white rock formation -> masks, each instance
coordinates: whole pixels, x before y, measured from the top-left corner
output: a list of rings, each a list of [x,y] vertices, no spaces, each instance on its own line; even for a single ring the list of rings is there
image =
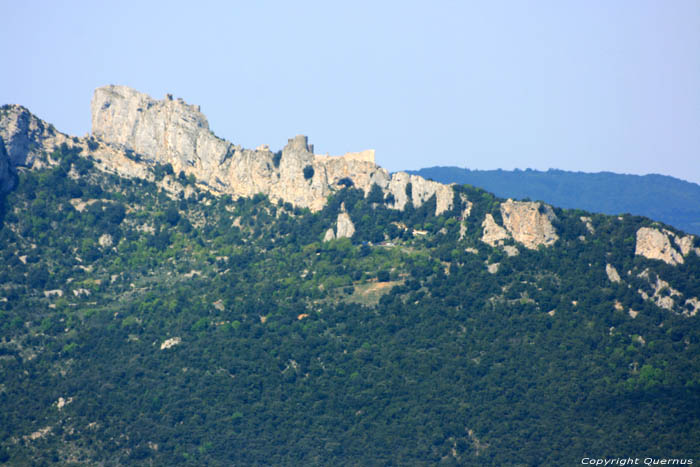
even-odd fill
[[[606,273],[609,280],[614,283],[618,283],[622,280],[621,279],[618,272],[615,267],[610,264],[606,264]]]
[[[655,228],[641,227],[636,234],[636,243],[635,254],[643,256],[650,259],[655,259],[663,261],[671,265],[684,264],[683,256],[673,247],[667,233]]]
[[[336,233],[336,238],[351,238],[355,232],[355,228],[353,223],[349,215],[345,212],[339,213],[337,218]]]
[[[482,223],[483,232],[481,240],[486,243],[494,247],[503,244],[504,240],[510,238],[510,236],[503,227],[499,226],[491,214],[487,213],[483,222]]]
[[[330,228],[325,232],[323,240],[325,242],[330,241],[335,239],[335,234],[333,229],[331,228]]]
[[[89,297],[91,294],[90,290],[83,288],[77,288],[72,291],[73,295],[76,297]]]
[[[84,138],[71,137],[58,131],[51,125],[37,118],[24,107],[17,105],[6,105],[0,111],[0,137],[4,142],[8,157],[12,166],[24,166],[32,168],[39,168],[46,165],[42,160],[45,154],[50,154],[57,148],[63,144],[81,149],[83,154],[90,154],[95,158],[97,167],[103,170],[115,173],[125,177],[138,177],[152,180],[152,175],[145,164],[129,158],[123,150]],[[89,141],[92,149],[88,145]]]
[[[71,397],[67,398],[61,397],[59,397],[56,403],[57,407],[59,411],[61,410],[67,405],[73,402],[73,398]]]
[[[695,239],[694,235],[687,235],[683,237],[680,237],[676,235],[673,235],[674,241],[679,248],[683,256],[687,256],[693,250],[696,254],[700,255],[700,248],[694,247]]]
[[[453,207],[453,189],[449,186],[404,173],[393,175],[375,164],[373,150],[351,153],[339,157],[315,155],[305,136],[292,137],[281,152],[275,154],[265,145],[260,145],[256,150],[244,149],[214,135],[199,108],[168,96],[162,102],[124,86],[107,86],[96,89],[92,102],[92,138],[69,137],[31,114],[26,108],[15,105],[3,106],[0,110],[0,155],[0,191],[10,189],[14,179],[10,169],[17,165],[35,168],[56,162],[45,156],[64,143],[92,156],[98,168],[126,177],[135,177],[154,180],[150,167],[153,163],[171,164],[176,174],[182,171],[187,175],[194,175],[199,187],[217,194],[229,194],[235,197],[250,196],[260,193],[267,195],[274,201],[279,199],[316,211],[325,205],[327,197],[349,183],[368,194],[375,183],[394,199],[393,208],[402,210],[409,200],[418,207],[435,195],[437,215]],[[184,188],[167,177],[160,184],[168,192],[176,196]],[[313,175],[307,179],[304,174],[307,167],[313,168]]]
[[[106,233],[100,236],[98,240],[99,245],[106,248],[111,247],[113,244],[113,239],[111,235]]]
[[[161,344],[160,349],[163,350],[168,349],[180,344],[182,342],[180,337],[173,337],[175,338],[170,338],[166,340]]]
[[[12,165],[8,155],[3,141],[0,136],[0,194],[11,190],[14,186],[14,179],[12,171]]]
[[[460,221],[459,226],[459,240],[462,240],[465,236],[467,231],[467,227],[464,221]]]
[[[551,222],[556,217],[550,206],[537,202],[524,202],[509,200],[501,204],[501,211],[504,226],[517,242],[523,244],[526,248],[535,249],[540,245],[549,246],[556,242],[558,236]]]
[[[436,196],[436,214],[439,214],[451,208],[453,201],[453,191],[451,187],[440,183],[428,180],[416,175],[411,175],[404,172],[400,172],[393,174],[390,179],[385,170],[381,169],[382,171],[373,175],[371,182],[376,184],[386,192],[390,193],[395,199],[393,207],[402,211],[410,199],[414,207],[419,207],[434,195]],[[406,189],[410,183],[410,190]]]
[[[651,275],[649,269],[645,269],[638,277],[647,279],[653,291],[651,296],[642,290],[637,291],[644,300],[651,300],[659,307],[670,311],[674,310],[676,303],[676,299],[680,299],[682,295],[679,291],[675,289],[666,281],[657,276],[655,282],[651,280]]]
[[[517,247],[510,245],[504,245],[503,248],[504,252],[510,257],[516,256],[520,253]]]
[[[697,297],[690,298],[685,301],[686,306],[686,310],[683,311],[683,314],[689,316],[695,316],[700,310],[700,301]]]
[[[338,157],[315,155],[305,136],[291,138],[280,154],[273,154],[265,144],[255,150],[245,149],[217,137],[210,131],[207,119],[197,106],[188,105],[180,99],[173,100],[171,96],[159,101],[125,86],[105,86],[96,90],[92,102],[92,132],[96,138],[114,148],[133,151],[145,159],[164,164],[170,163],[176,173],[192,174],[212,191],[239,196],[251,196],[258,193],[266,194],[273,200],[279,199],[316,211],[324,206],[328,195],[339,188],[347,180],[367,194],[375,183],[387,193],[391,193],[395,201],[393,207],[403,210],[409,198],[416,207],[436,195],[436,214],[443,212],[452,207],[453,191],[449,186],[426,180],[418,176],[399,173],[392,176],[374,163],[374,150],[348,154]],[[313,168],[313,175],[308,178],[304,174],[312,172],[307,167]],[[407,196],[406,189],[409,182],[412,186]]]

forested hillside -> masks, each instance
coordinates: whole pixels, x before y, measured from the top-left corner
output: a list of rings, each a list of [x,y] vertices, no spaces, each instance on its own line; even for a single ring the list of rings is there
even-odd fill
[[[12,465],[436,465],[574,465],[584,456],[700,457],[700,336],[696,304],[700,293],[700,256],[690,250],[676,266],[635,254],[636,234],[643,226],[682,236],[677,230],[631,215],[617,217],[553,208],[557,242],[531,250],[508,238],[493,247],[481,241],[487,216],[502,224],[501,199],[475,187],[457,186],[452,208],[436,217],[434,198],[418,208],[390,209],[380,189],[366,194],[350,186],[335,193],[319,213],[259,196],[235,199],[205,193],[165,165],[153,165],[154,181],[120,177],[97,170],[91,156],[66,145],[47,156],[44,170],[20,169],[18,187],[4,198],[0,234],[0,461]],[[347,212],[356,229],[353,237],[322,241],[342,212]],[[177,181],[164,191],[164,176]]]
[[[700,234],[700,185],[675,178],[656,174],[641,176],[606,172],[594,173],[572,172],[551,169],[545,172],[533,170],[472,170],[455,167],[431,167],[409,172],[444,183],[471,184],[505,198],[541,200],[565,208],[580,209],[614,215],[625,213],[640,215],[672,225],[689,233]]]

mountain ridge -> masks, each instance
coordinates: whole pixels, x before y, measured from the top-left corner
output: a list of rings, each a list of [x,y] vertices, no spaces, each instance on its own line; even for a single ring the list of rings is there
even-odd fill
[[[412,177],[404,173],[403,209],[376,183],[365,191],[348,176],[315,210],[260,191],[248,197],[214,190],[193,171],[185,172],[195,153],[187,153],[180,174],[166,158],[95,137],[78,138],[60,134],[17,105],[0,108],[0,133],[17,161],[15,185],[2,199],[0,242],[0,461],[13,465],[53,464],[78,465],[392,465],[566,465],[579,463],[584,456],[623,453],[662,459],[698,457],[700,374],[700,245],[696,237],[651,219],[628,215],[612,216],[502,198],[470,185],[451,185],[451,205],[441,211],[435,194],[414,205]],[[283,157],[308,157],[312,154],[306,137],[297,137]],[[306,185],[314,175],[302,167],[299,181]]]
[[[280,153],[274,153],[264,144],[254,150],[246,149],[218,137],[211,132],[206,118],[199,109],[169,95],[163,100],[154,100],[149,96],[127,87],[111,85],[96,89],[92,102],[92,135],[107,144],[125,148],[152,157],[156,163],[171,164],[176,173],[194,174],[196,178],[214,190],[235,196],[251,196],[258,193],[264,193],[274,200],[279,199],[316,211],[321,209],[328,195],[342,187],[345,180],[351,180],[354,186],[368,193],[373,185],[378,185],[387,195],[391,194],[397,209],[403,209],[408,196],[416,207],[435,194],[437,198],[437,211],[447,210],[452,202],[452,193],[449,187],[405,174],[390,175],[388,171],[376,165],[373,149],[339,156],[316,155],[306,136],[300,135],[290,139]],[[405,193],[410,182],[410,194]]]

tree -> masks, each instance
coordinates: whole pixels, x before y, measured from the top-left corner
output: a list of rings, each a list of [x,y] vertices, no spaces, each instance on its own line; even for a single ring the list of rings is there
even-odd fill
[[[314,168],[310,165],[308,165],[304,167],[303,172],[304,178],[307,180],[311,179],[314,175]]]
[[[381,188],[375,183],[373,183],[367,198],[369,203],[380,204],[384,202],[384,194]]]
[[[180,215],[178,209],[174,206],[169,206],[166,211],[165,215],[165,219],[171,226],[175,226],[178,222],[180,219]]]

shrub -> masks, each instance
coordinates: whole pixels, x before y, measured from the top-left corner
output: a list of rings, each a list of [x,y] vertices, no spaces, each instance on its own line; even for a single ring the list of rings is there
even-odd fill
[[[306,165],[303,170],[303,174],[305,179],[308,180],[312,178],[314,174],[314,170],[312,166],[310,165]]]

